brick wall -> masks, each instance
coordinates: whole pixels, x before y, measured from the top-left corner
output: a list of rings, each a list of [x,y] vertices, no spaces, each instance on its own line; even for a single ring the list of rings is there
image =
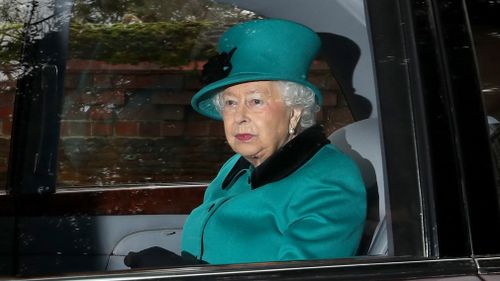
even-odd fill
[[[65,88],[65,103],[62,111],[59,178],[60,185],[90,185],[151,182],[205,181],[211,179],[216,173],[221,165],[232,153],[225,141],[222,123],[208,119],[195,112],[190,105],[191,96],[201,87],[198,74],[202,62],[195,62],[190,65],[176,68],[165,68],[145,63],[134,65],[112,65],[96,61],[86,61],[72,60],[67,65]],[[338,94],[339,90],[324,64],[317,62],[313,66],[310,76],[311,81],[321,89],[325,102],[323,108],[318,117],[321,123],[325,124],[328,134],[351,121],[350,112]],[[2,126],[0,141],[4,144],[0,150],[0,181],[4,181],[6,171],[14,92],[12,86],[10,92],[6,91],[0,95],[0,122]]]
[[[12,126],[12,119],[13,107],[16,89],[16,82],[12,79],[10,75],[1,75],[4,74],[9,74],[10,73],[9,69],[5,69],[0,68],[0,190],[4,187],[6,183],[7,168],[10,142],[10,134]]]

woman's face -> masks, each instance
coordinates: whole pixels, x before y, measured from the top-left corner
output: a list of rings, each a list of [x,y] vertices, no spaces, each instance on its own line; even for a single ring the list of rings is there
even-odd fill
[[[235,152],[240,154],[255,166],[259,165],[293,137],[288,133],[291,127],[295,128],[300,118],[300,110],[287,107],[284,102],[281,95],[279,86],[270,81],[258,81],[239,84],[228,88],[222,93],[223,105],[222,114],[226,138],[230,146]]]

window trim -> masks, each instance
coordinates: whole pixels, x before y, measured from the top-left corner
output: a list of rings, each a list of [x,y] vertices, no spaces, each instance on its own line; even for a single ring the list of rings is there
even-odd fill
[[[181,267],[176,267],[161,269],[138,270],[122,272],[96,273],[81,274],[73,278],[68,276],[66,280],[85,280],[102,281],[111,279],[116,280],[158,280],[191,280],[198,278],[205,280],[234,280],[245,279],[268,280],[373,280],[403,280],[416,277],[424,279],[440,277],[446,280],[449,276],[451,281],[456,277],[464,277],[475,278],[479,281],[474,260],[469,258],[430,260],[407,259],[403,261],[393,258],[361,260],[356,259],[318,260],[290,262],[278,262],[226,265],[208,265]],[[61,280],[61,277],[43,277],[43,281]]]

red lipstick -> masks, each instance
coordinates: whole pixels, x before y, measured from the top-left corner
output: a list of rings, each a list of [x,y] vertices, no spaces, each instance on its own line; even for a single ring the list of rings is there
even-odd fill
[[[238,134],[234,136],[236,137],[235,138],[239,140],[240,141],[248,141],[253,138],[253,135],[251,134]]]

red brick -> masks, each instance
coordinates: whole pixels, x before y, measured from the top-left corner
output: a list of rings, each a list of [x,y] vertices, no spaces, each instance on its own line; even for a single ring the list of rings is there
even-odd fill
[[[87,105],[73,105],[68,109],[63,111],[62,115],[62,119],[67,120],[88,120],[89,112],[91,107]]]
[[[178,90],[183,88],[184,80],[184,75],[179,73],[166,73],[164,74],[159,76],[159,82],[156,86],[157,88],[161,88],[172,89]]]
[[[78,72],[86,70],[93,70],[106,69],[108,64],[102,61],[73,59],[68,61],[66,65],[66,69],[70,72]]]
[[[112,136],[113,134],[113,124],[109,122],[93,122],[95,123],[91,123],[91,135],[94,136]]]
[[[10,71],[6,69],[2,69],[2,74],[5,74],[4,78],[7,78],[4,80],[0,80],[0,95],[14,95],[17,89],[17,83],[15,78],[13,78],[17,75],[10,73]]]
[[[155,75],[126,75],[128,76],[124,76],[124,79],[129,82],[126,84],[126,88],[129,89],[138,89],[149,88],[153,88],[158,84],[160,79],[159,76]]]
[[[213,122],[211,121],[198,121],[196,122],[190,122],[186,124],[186,128],[185,135],[190,136],[209,136],[210,134],[210,122]]]
[[[78,87],[80,82],[80,73],[74,74],[70,73],[66,73],[65,75],[64,84],[64,88],[67,89],[73,89]]]
[[[210,136],[215,136],[220,137],[225,136],[224,126],[222,121],[210,121]]]
[[[15,91],[14,91],[3,93],[2,93],[0,89],[0,106],[11,106],[13,107],[15,99]]]
[[[107,108],[97,107],[93,107],[90,111],[90,119],[95,120],[109,120],[113,118],[113,111]]]
[[[95,89],[89,89],[91,88],[79,91],[75,91],[75,93],[73,97],[73,102],[75,103],[87,105],[94,105],[99,104],[97,100],[98,96],[97,95],[97,90]]]
[[[151,102],[154,104],[162,104],[183,105],[190,105],[191,103],[191,99],[195,92],[181,91],[176,92],[172,91],[167,91],[165,92],[161,92],[153,93],[151,97]]]
[[[96,95],[90,92],[88,93],[78,93],[78,95],[75,95],[73,99],[73,101],[76,105],[76,103],[89,106],[98,105],[100,104],[97,101]]]
[[[315,71],[316,70],[329,71],[330,69],[328,65],[325,61],[318,60],[314,60],[311,65],[311,70]]]
[[[323,106],[333,106],[337,105],[337,100],[338,96],[336,92],[332,91],[322,91],[323,102]]]
[[[110,74],[106,73],[102,74],[94,74],[93,77],[93,86],[100,88],[110,88],[112,85],[112,77]]]
[[[190,107],[186,107],[186,118],[184,119],[191,121],[189,122],[196,121],[204,121],[213,120],[197,112],[191,107],[189,106]]]
[[[113,88],[123,90],[128,87],[128,86],[131,82],[129,77],[122,75],[114,75],[109,79],[111,79],[111,83]]]
[[[61,124],[61,135],[64,136],[89,136],[90,134],[90,123],[85,121],[83,122],[66,121],[62,121]]]
[[[0,107],[0,118],[12,118],[13,110],[13,106],[4,106]]]
[[[104,92],[99,93],[98,95],[98,99],[101,103],[105,104],[124,105],[125,103],[125,92],[122,90],[118,90],[114,89],[116,90],[111,90]]]
[[[203,61],[193,60],[195,61],[190,61],[190,62],[184,65],[178,67],[178,69],[185,71],[201,70],[203,69],[203,65],[206,64],[207,61]]]
[[[185,127],[184,122],[178,121],[169,121],[167,122],[162,122],[161,131],[161,136],[182,136],[184,133]]]
[[[16,88],[16,80],[14,79],[10,79],[12,80],[8,80],[0,81],[0,89],[4,90],[5,91],[10,91]]]
[[[197,91],[203,87],[203,84],[201,83],[201,79],[199,75],[190,75],[186,74],[184,77],[184,89],[190,90]]]
[[[85,94],[80,96],[79,102],[90,105],[102,105],[102,104],[106,105],[110,104],[119,105],[123,105],[125,102],[125,95],[123,91],[119,90],[108,90],[104,91],[100,91],[94,94],[87,95]]]
[[[124,108],[120,110],[117,117],[122,120],[152,120],[150,121],[159,120],[182,120],[184,117],[184,112],[185,106],[177,105],[163,105],[145,104],[139,103],[135,104],[129,103]]]
[[[128,82],[125,88],[130,89],[161,89],[165,88],[170,89],[178,89],[182,88],[183,84],[183,76],[179,74],[171,74],[167,73],[163,74],[151,75],[152,74],[144,75],[128,75],[123,78]]]
[[[60,136],[65,137],[65,136],[69,136],[69,127],[67,121],[61,121],[60,128]]]
[[[7,162],[8,164],[7,158],[0,158],[0,174],[6,175],[4,174],[6,174],[8,170],[7,169],[8,167]],[[5,186],[5,182],[2,182],[2,185]],[[4,177],[1,179],[5,179],[5,175]]]
[[[157,137],[161,136],[161,127],[160,122],[139,122],[139,136],[144,137]]]
[[[2,125],[2,135],[6,136],[10,136],[11,135],[12,127],[12,123],[11,119],[7,118],[3,118],[1,121]]]
[[[77,91],[73,89],[67,89],[69,88],[65,89],[64,90],[64,99],[67,100],[66,103],[72,103],[74,102],[76,98],[78,98],[79,93],[77,93]]]
[[[315,71],[317,72],[311,72],[309,76],[309,81],[316,86],[321,90],[332,90],[339,89],[339,87],[336,80],[327,72],[319,72]]]
[[[118,136],[127,136],[131,137],[138,136],[138,122],[132,121],[118,121],[115,125],[115,134]]]

